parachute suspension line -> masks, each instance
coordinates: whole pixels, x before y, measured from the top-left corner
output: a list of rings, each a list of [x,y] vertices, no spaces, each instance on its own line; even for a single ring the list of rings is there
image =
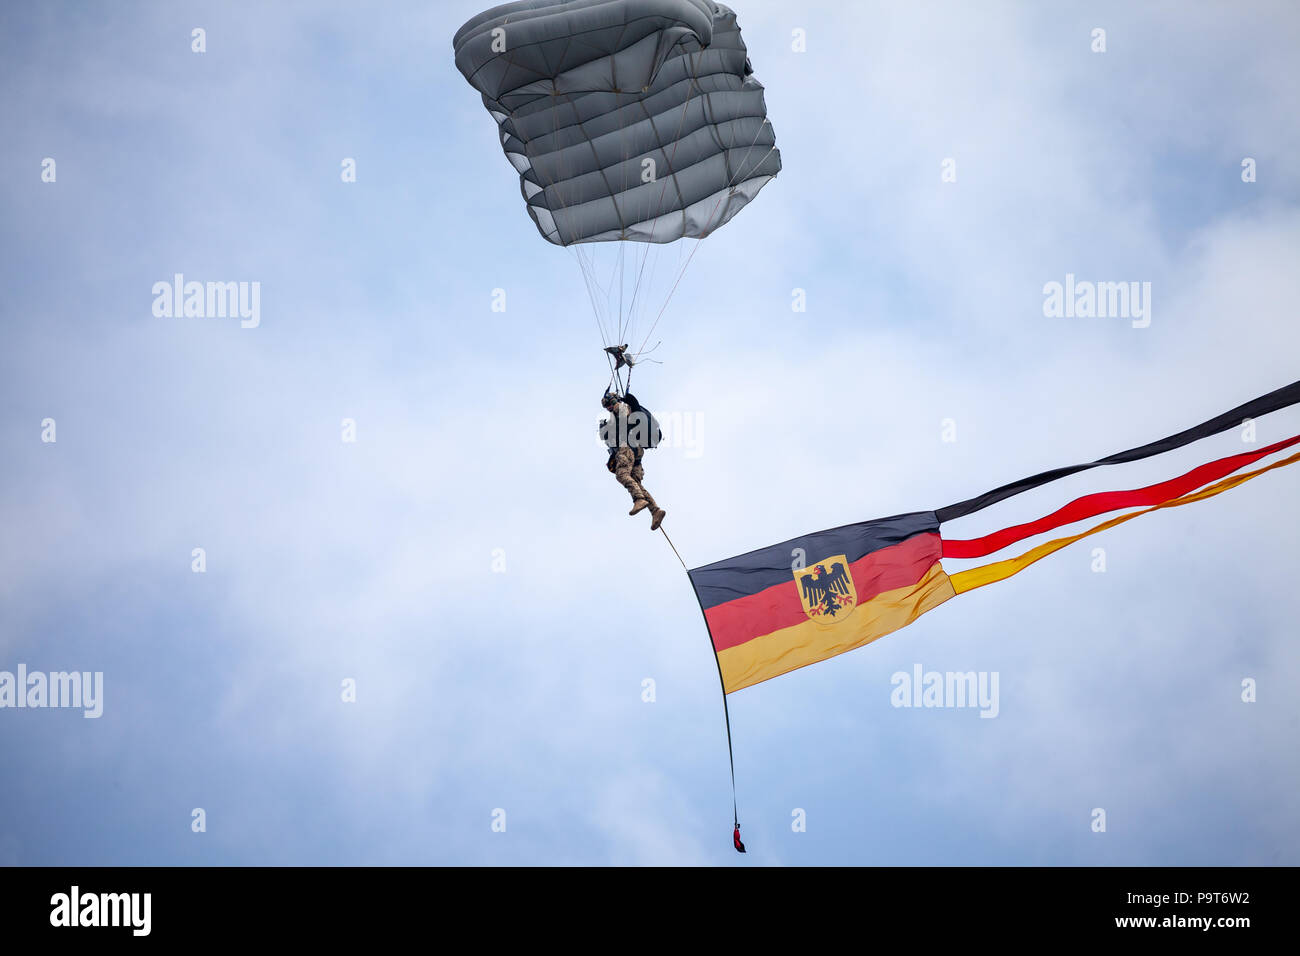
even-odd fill
[[[618,338],[616,345],[623,343],[631,322],[631,317],[624,309],[625,281],[626,268],[625,263],[626,242],[620,240],[617,268],[619,291],[619,315]],[[619,195],[627,191],[627,162],[630,158],[627,138],[624,134],[626,129],[626,121],[623,115],[622,89],[615,89],[615,113],[619,117],[620,131],[620,140],[623,144],[622,157],[622,169],[623,177]],[[617,198],[611,200],[617,208]]]
[[[620,241],[617,265],[619,300],[618,342],[611,344],[621,344],[627,329],[624,308],[625,243]]]
[[[697,240],[685,263],[681,268],[667,297],[641,344],[640,348],[644,348],[644,346],[652,334],[673,296],[686,270],[699,247],[701,240]]]
[[[693,68],[686,78],[689,84],[687,95],[684,100],[674,140],[673,152],[669,159],[669,164],[672,171],[671,176],[664,179],[664,185],[661,191],[658,209],[662,209],[662,202],[667,190],[670,180],[677,186],[675,162],[675,154],[680,143],[688,106],[692,102],[692,93],[699,92],[707,100],[707,96],[698,84],[698,72],[700,55],[692,56]],[[683,266],[682,259],[682,244],[678,244],[677,263],[678,277],[639,347],[634,354],[640,355],[663,314],[689,261]],[[651,285],[655,285],[655,279],[662,256],[657,254],[651,276]],[[685,205],[678,186],[678,197],[683,200],[683,217]]]
[[[589,274],[591,283],[604,299],[604,317],[606,322],[598,324],[603,346],[621,344],[625,330],[623,318],[623,282],[622,243],[620,243],[620,258],[611,272],[609,285],[602,285],[599,274],[605,270],[597,266],[597,254],[595,250],[583,250],[581,241],[575,241],[573,245],[584,271]],[[619,313],[616,321],[613,313],[613,282],[616,277],[619,281]],[[587,133],[584,122],[579,118],[575,107],[574,114],[579,129],[595,156],[595,147]],[[615,328],[619,337],[615,342],[611,340],[609,328]],[[611,185],[602,169],[601,174],[607,188]],[[558,139],[558,113],[555,117],[555,131]],[[572,106],[572,94],[564,94],[568,101]]]
[[[669,274],[684,274],[686,264],[682,263],[685,255],[685,241],[675,243],[677,250],[676,262],[671,268]],[[657,315],[655,321],[648,330],[639,350],[635,354],[638,359],[645,353],[645,344],[653,333],[658,321]],[[662,259],[657,257],[650,281],[652,286],[656,286],[658,271]],[[665,310],[667,303],[667,298],[664,303]],[[671,298],[671,291],[668,297]]]
[[[583,257],[591,273],[593,284],[602,297],[605,322],[605,345],[619,344],[620,339],[614,338],[615,333],[609,332],[609,328],[616,326],[617,321],[613,313],[613,277],[611,273],[609,284],[601,284],[600,277],[603,270],[594,249],[583,250]]]
[[[686,262],[680,269],[668,296],[636,353],[639,354],[653,332],[668,305],[697,250],[702,239],[697,239]],[[706,224],[705,235],[709,232],[708,226],[712,223],[722,205],[723,200],[729,195],[735,179],[739,172],[746,167],[743,160],[739,165],[737,170],[730,178],[725,189],[720,196]],[[764,128],[766,120],[760,125],[755,136],[748,148],[745,157],[747,159]],[[772,145],[760,160],[760,161],[777,148]]]
[[[661,192],[654,210],[657,221],[670,180],[675,181],[675,155],[681,143],[681,134],[689,105],[691,101],[689,94],[684,98],[677,128],[674,134],[672,151],[668,157],[669,175],[664,177]],[[629,311],[631,315],[628,326],[631,328],[636,318],[635,310],[646,264],[653,250],[654,265],[651,272],[651,286],[662,255],[659,243],[647,242],[641,256],[641,263],[638,270]],[[658,130],[642,99],[639,103],[646,118],[655,134],[656,142],[659,140]],[[695,77],[689,74],[688,79],[692,90],[696,87]],[[641,211],[644,218],[652,210],[648,208]],[[660,140],[660,152],[664,151]]]
[[[643,243],[647,247],[641,257],[641,262],[637,272],[636,278],[629,307],[629,327],[634,323],[636,316],[636,309],[642,278],[644,274],[646,263],[649,257],[651,243]]]
[[[602,320],[601,311],[596,293],[600,290],[590,263],[584,258],[583,251],[580,246],[576,247],[564,246],[561,242],[562,247],[571,252],[581,271],[591,306],[597,330],[603,344],[608,344],[608,332]],[[555,191],[551,194],[559,200],[561,209],[568,209],[561,193],[554,189],[556,182],[551,178],[547,185]],[[553,136],[558,140],[559,126],[559,110],[552,110],[553,120]],[[565,172],[561,158],[561,165],[557,172],[563,179]],[[551,96],[559,96],[558,90],[552,88]],[[535,171],[539,166],[533,163],[532,167]],[[568,97],[571,106],[572,98]]]
[[[571,251],[582,273],[602,346],[607,346],[611,344],[607,321],[611,294],[609,290],[601,286],[595,265],[594,255],[583,249],[583,243],[574,243],[569,245],[559,244]],[[556,187],[556,180],[550,179],[547,185],[553,190],[552,195],[559,201],[561,210],[568,210],[562,194]],[[559,129],[559,110],[553,110],[553,137],[558,141]],[[572,93],[561,94],[553,88],[551,95],[562,98],[573,108]],[[566,171],[562,160],[557,172],[561,179],[565,178]],[[606,300],[602,311],[600,298],[601,294]],[[579,121],[579,129],[585,134],[584,125]],[[578,114],[575,106],[574,111],[575,118]],[[611,358],[610,363],[612,369],[613,363]],[[534,164],[533,169],[539,168]]]
[[[655,242],[646,243],[637,270],[630,300],[625,303],[626,281],[626,244],[620,240],[618,258],[611,269],[610,284],[602,284],[595,251],[584,249],[584,243],[574,242],[570,248],[582,271],[602,345],[606,347],[623,343],[625,338],[631,338],[631,333],[637,323],[636,309],[647,263],[653,253],[654,261],[651,267],[651,285],[658,272],[663,253]],[[690,255],[682,264],[682,247],[678,247],[678,275],[668,296],[656,315],[654,322],[642,342],[643,348],[663,314],[698,246],[698,239]],[[691,101],[689,95],[682,104],[672,148],[668,158],[670,169],[674,169],[675,156],[681,141],[681,134]],[[675,173],[664,177],[657,208],[662,208],[663,199],[671,182],[675,182]],[[618,316],[616,321],[613,312],[613,281],[616,277],[619,284]],[[559,114],[557,110],[553,113],[554,133],[558,139],[559,125]],[[691,73],[687,78],[693,90],[698,89],[697,77]],[[572,105],[572,93],[559,94],[557,90],[553,95],[560,96]],[[555,194],[563,210],[568,208],[558,190]],[[585,135],[585,124],[578,119],[578,128]],[[617,330],[617,340],[611,338],[610,328]],[[615,382],[620,380],[615,367]],[[561,167],[558,171],[562,177],[565,171]]]
[[[584,283],[587,289],[593,315],[600,338],[604,345],[609,345],[609,336],[601,317],[601,311],[596,292],[597,285],[586,260],[575,251],[575,259],[578,263],[583,275]],[[612,369],[612,358],[610,362]]]
[[[663,364],[661,361],[652,359],[644,358],[644,356],[653,353],[663,342],[656,342],[655,346],[648,350],[636,354],[636,364],[639,365],[648,362],[655,364]],[[629,367],[629,382],[630,384],[631,369]]]

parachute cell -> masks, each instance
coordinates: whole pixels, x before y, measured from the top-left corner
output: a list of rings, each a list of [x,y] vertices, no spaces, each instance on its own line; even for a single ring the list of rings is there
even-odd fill
[[[782,167],[772,128],[767,120],[763,87],[753,76],[733,10],[707,0],[524,0],[490,9],[464,24],[453,40],[457,67],[480,94],[499,127],[504,151],[518,173],[530,216],[546,240],[561,245],[618,240],[665,243],[684,238],[702,238],[732,219]]]

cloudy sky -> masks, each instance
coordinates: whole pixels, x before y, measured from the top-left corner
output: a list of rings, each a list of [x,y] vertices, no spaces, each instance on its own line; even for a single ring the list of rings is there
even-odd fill
[[[536,233],[488,112],[452,64],[451,37],[478,2],[6,4],[0,12],[0,522],[0,670],[103,672],[103,717],[67,710],[0,709],[0,864],[1300,864],[1296,505],[1300,470],[1273,472],[1212,501],[1143,517],[946,606],[869,647],[734,694],[730,701],[745,858],[730,849],[730,785],[717,672],[693,592],[676,558],[607,473],[593,433],[607,371],[579,265]],[[1300,224],[1300,16],[1291,3],[1199,4],[736,3],[785,169],[733,222],[700,245],[652,335],[663,343],[637,374],[641,400],[683,426],[647,459],[648,485],[670,512],[665,527],[691,567],[847,521],[939,507],[1046,468],[1089,460],[1172,433],[1299,378]],[[953,526],[960,538],[1049,511],[1076,495],[1158,481],[1244,447],[1234,431],[1155,461],[1080,475]],[[999,713],[891,707],[891,674],[914,669],[998,673]],[[154,316],[153,284],[173,277],[261,283],[260,322]],[[1151,320],[1044,317],[1043,286],[1066,278],[1151,283]],[[1300,433],[1300,412],[1280,412],[1256,423],[1261,443]]]

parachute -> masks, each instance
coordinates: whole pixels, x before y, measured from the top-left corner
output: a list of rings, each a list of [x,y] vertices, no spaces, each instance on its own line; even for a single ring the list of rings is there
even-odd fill
[[[731,220],[782,168],[766,109],[763,86],[755,79],[733,10],[708,0],[522,0],[489,9],[464,24],[454,37],[455,62],[499,126],[502,149],[518,173],[527,210],[545,240],[572,249],[581,266],[605,347],[627,342],[639,314],[661,299],[657,322],[690,260],[669,271],[667,295],[643,294],[643,285],[658,272],[658,258],[647,276],[650,247],[704,238]],[[602,267],[594,245],[619,243],[614,263]],[[629,264],[623,242],[643,244]],[[629,356],[641,354],[650,333]]]

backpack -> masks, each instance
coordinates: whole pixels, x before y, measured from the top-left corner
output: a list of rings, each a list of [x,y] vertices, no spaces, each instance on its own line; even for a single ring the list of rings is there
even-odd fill
[[[656,448],[662,440],[662,429],[650,410],[641,405],[631,393],[626,393],[622,399],[631,409],[629,420],[629,446],[636,448]],[[630,439],[641,439],[645,441],[633,441]]]

